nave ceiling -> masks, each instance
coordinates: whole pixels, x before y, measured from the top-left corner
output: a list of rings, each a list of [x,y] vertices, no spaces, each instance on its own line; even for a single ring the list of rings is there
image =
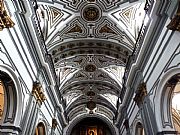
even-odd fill
[[[56,74],[58,78],[59,89],[64,101],[67,114],[70,120],[77,116],[80,113],[100,113],[112,120],[117,109],[117,104],[121,102],[119,98],[122,86],[122,79],[127,62],[135,47],[135,43],[144,17],[144,0],[69,0],[37,0],[38,4],[38,8],[37,12],[41,28],[44,36],[46,47],[53,60]]]

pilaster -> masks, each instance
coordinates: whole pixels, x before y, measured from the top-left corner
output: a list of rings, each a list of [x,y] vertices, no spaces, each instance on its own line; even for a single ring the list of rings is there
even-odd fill
[[[23,121],[22,125],[23,127],[23,131],[21,135],[34,135],[34,133],[37,123],[38,113],[40,108],[42,104],[45,100],[46,98],[43,91],[42,87],[40,83],[34,82],[33,87],[31,94],[29,98],[29,102],[27,107],[26,108],[26,112]]]

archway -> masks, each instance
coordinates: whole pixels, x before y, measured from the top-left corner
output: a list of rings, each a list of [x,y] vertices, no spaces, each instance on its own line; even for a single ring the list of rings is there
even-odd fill
[[[15,91],[15,86],[13,81],[9,75],[7,73],[0,70],[0,82],[1,98],[0,96],[1,107],[0,109],[2,110],[1,113],[2,114],[1,117],[1,123],[5,123],[8,122],[13,123],[15,119],[16,113],[16,106],[17,100],[16,102],[17,97],[17,93]]]
[[[1,101],[2,105],[1,110],[2,110],[1,115],[2,113],[0,122],[1,126],[0,132],[5,133],[6,135],[6,131],[8,131],[8,133],[19,133],[21,129],[19,128],[21,120],[22,112],[22,94],[20,85],[17,77],[13,71],[9,68],[5,66],[0,66],[0,70],[1,96]],[[8,130],[4,130],[5,129],[6,129]],[[7,124],[8,122],[8,126]]]
[[[45,131],[45,127],[43,123],[41,121],[37,126],[35,131],[35,135],[45,135],[46,134]]]
[[[173,125],[175,129],[178,133],[179,135],[180,133],[180,73],[179,75],[175,75],[175,76],[171,78],[169,82],[170,82],[173,88],[171,103],[172,103],[171,106],[172,117]]]
[[[73,129],[76,125],[82,121],[87,118],[93,119],[94,118],[98,120],[100,120],[107,125],[110,130],[112,134],[113,135],[119,135],[119,133],[117,127],[113,125],[113,123],[105,117],[101,115],[97,114],[92,115],[88,114],[82,114],[75,118],[71,121],[70,122],[68,126],[64,128],[63,135],[71,135],[71,133]]]
[[[97,118],[91,117],[93,118],[89,117],[87,118],[86,118],[82,120],[76,125],[73,128],[70,135],[113,135],[110,129],[106,123],[101,120]]]
[[[145,135],[144,129],[142,124],[139,122],[138,122],[136,126],[135,133],[135,135]]]
[[[159,84],[159,88],[156,94],[157,96],[155,101],[161,104],[156,104],[155,109],[156,107],[156,117],[158,124],[157,122],[159,133],[169,132],[167,133],[172,134],[177,134],[178,128],[179,121],[180,119],[178,117],[179,114],[175,108],[176,105],[173,105],[175,102],[178,103],[177,99],[177,96],[180,90],[179,91],[179,87],[177,87],[177,83],[178,85],[180,81],[180,73],[179,69],[174,69],[174,70],[167,72],[163,77]]]

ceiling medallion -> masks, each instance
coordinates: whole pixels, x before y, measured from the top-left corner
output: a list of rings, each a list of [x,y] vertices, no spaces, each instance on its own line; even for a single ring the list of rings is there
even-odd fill
[[[96,70],[96,66],[92,64],[89,64],[85,66],[85,71],[88,72],[94,72]]]
[[[87,102],[87,108],[90,110],[94,110],[92,109],[96,108],[96,103],[92,101],[88,101],[90,102]]]
[[[100,12],[98,8],[94,6],[90,5],[92,6],[88,6],[84,8],[83,12],[83,16],[86,21],[97,21],[98,20],[100,16]]]
[[[88,91],[87,94],[87,96],[91,97],[95,96],[95,93],[92,91]]]

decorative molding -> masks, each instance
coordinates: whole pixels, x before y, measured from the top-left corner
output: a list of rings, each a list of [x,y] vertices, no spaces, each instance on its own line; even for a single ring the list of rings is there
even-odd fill
[[[15,24],[14,23],[8,15],[6,10],[5,9],[4,4],[4,0],[0,0],[0,31],[1,31],[5,28],[9,28],[14,26]]]
[[[146,84],[145,83],[141,83],[138,87],[136,94],[134,98],[134,100],[137,104],[139,107],[141,105],[144,99],[144,98],[147,94]]]
[[[36,98],[37,102],[39,101],[41,105],[45,100],[46,98],[41,85],[40,83],[34,82],[33,87],[32,93],[35,98]]]
[[[58,63],[64,59],[66,58],[66,59],[70,57],[79,55],[83,55],[87,56],[84,54],[95,55],[103,55],[113,57],[114,59],[118,59],[121,61],[122,65],[126,63],[127,63],[128,56],[131,54],[131,51],[128,49],[115,43],[109,42],[104,42],[96,41],[98,42],[93,42],[89,40],[89,41],[84,42],[84,41],[71,42],[63,44],[60,45],[52,50],[51,49],[51,54],[54,61],[55,66],[56,68],[57,63]]]
[[[168,25],[167,28],[174,31],[179,31],[180,33],[180,0],[179,1],[178,8],[176,13],[174,17],[173,17],[171,21]]]

